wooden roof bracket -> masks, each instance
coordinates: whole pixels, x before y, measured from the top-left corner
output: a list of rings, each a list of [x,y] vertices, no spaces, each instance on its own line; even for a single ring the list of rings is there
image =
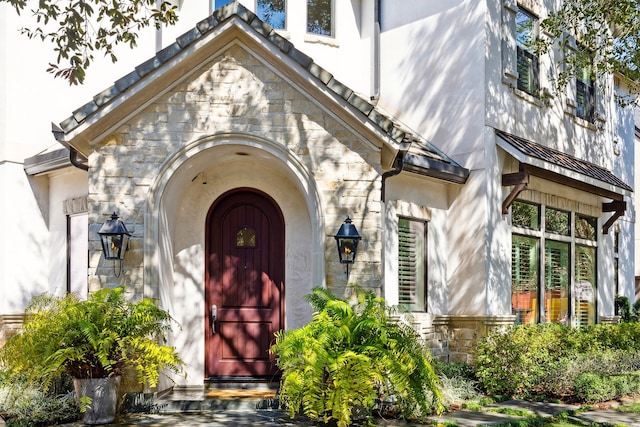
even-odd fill
[[[519,172],[515,173],[505,174],[502,175],[502,186],[514,186],[509,194],[504,200],[502,204],[502,215],[507,214],[511,205],[521,192],[527,189],[529,181],[529,173],[524,168],[522,164],[520,164]]]
[[[602,204],[602,212],[614,212],[612,216],[603,224],[603,228],[602,230],[603,234],[607,234],[610,228],[618,218],[624,215],[627,206],[626,201],[620,200],[614,200],[610,202]]]

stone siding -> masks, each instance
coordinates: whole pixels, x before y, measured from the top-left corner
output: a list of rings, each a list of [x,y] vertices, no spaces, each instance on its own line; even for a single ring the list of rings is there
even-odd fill
[[[434,317],[431,327],[423,329],[427,333],[423,335],[436,360],[447,362],[454,362],[473,363],[472,351],[476,341],[494,330],[512,326],[515,320],[515,316],[451,316],[439,315]]]
[[[322,108],[319,101],[303,96],[298,88],[239,46],[234,45],[195,73],[190,78],[159,98],[104,140],[94,144],[89,159],[89,195],[88,199],[92,237],[90,244],[90,289],[121,284],[123,279],[114,277],[112,263],[102,260],[97,231],[109,212],[117,211],[133,234],[125,260],[126,280],[132,299],[143,296],[144,247],[143,240],[145,205],[151,186],[167,159],[188,145],[205,138],[245,135],[265,139],[287,147],[312,174],[320,197],[327,233],[325,249],[327,285],[339,293],[343,292],[344,265],[339,264],[332,236],[347,216],[353,218],[364,237],[358,251],[358,261],[351,270],[349,281],[374,289],[381,289],[381,272],[380,255],[382,251],[380,211],[381,168],[379,151],[360,139],[330,112]]]

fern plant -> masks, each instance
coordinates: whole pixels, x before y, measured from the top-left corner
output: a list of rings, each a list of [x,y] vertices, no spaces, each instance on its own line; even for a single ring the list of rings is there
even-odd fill
[[[338,426],[348,426],[356,411],[361,411],[370,416],[382,400],[395,400],[401,414],[407,418],[417,419],[433,412],[443,411],[438,379],[432,367],[429,353],[421,343],[418,334],[410,326],[395,322],[391,319],[391,309],[386,306],[384,299],[376,296],[373,292],[354,287],[357,303],[352,306],[348,301],[338,298],[325,289],[317,287],[305,298],[314,310],[313,321],[301,328],[279,332],[270,351],[277,356],[277,363],[282,372],[280,392],[281,404],[288,409],[292,418],[301,412],[313,420],[337,421]]]
[[[126,300],[123,287],[113,289],[105,288],[91,294],[87,300],[79,300],[73,293],[61,298],[45,294],[34,298],[26,310],[26,321],[22,332],[10,338],[0,350],[0,367],[7,372],[10,378],[22,380],[40,385],[45,390],[64,372],[77,379],[104,378],[121,374],[126,367],[134,368],[141,383],[156,386],[159,380],[159,372],[165,368],[178,373],[182,371],[183,362],[173,347],[165,345],[165,335],[171,327],[172,319],[168,313],[160,308],[149,298],[136,303]]]

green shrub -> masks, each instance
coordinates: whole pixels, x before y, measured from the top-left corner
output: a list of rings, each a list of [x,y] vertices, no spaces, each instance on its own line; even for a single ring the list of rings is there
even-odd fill
[[[271,350],[277,357],[277,363],[282,372],[280,392],[281,403],[289,410],[291,417],[301,412],[313,420],[336,421],[339,426],[348,426],[357,410],[369,416],[377,406],[392,404],[403,417],[418,418],[442,409],[442,398],[439,388],[439,382],[431,364],[429,354],[420,341],[418,334],[410,326],[392,320],[391,313],[382,298],[376,297],[373,292],[355,288],[357,301],[355,305],[336,297],[325,289],[315,287],[312,293],[305,297],[314,310],[313,320],[307,325],[299,329],[283,331],[277,334],[276,341]],[[434,409],[428,403],[433,401]]]
[[[574,382],[574,392],[576,397],[581,401],[589,403],[600,402],[610,400],[614,398],[617,393],[612,381],[598,373],[592,372],[586,372],[579,375]]]
[[[632,306],[630,299],[624,296],[616,295],[614,303],[615,305],[615,311],[616,315],[620,316],[622,322],[636,322],[640,321],[640,300],[636,301]]]
[[[573,395],[579,400],[584,399],[585,390],[575,390],[576,380],[584,373],[595,374],[607,379],[607,387],[612,389],[617,396],[635,393],[635,376],[628,375],[640,370],[640,323],[625,323],[616,325],[596,325],[580,329],[559,325],[523,325],[490,334],[478,342],[475,352],[476,358],[476,372],[480,385],[491,394],[503,394],[520,397],[530,397],[542,394],[548,398],[569,398]],[[600,390],[594,394],[609,395]],[[614,378],[621,373],[623,378]],[[588,398],[595,399],[595,395]]]
[[[471,380],[476,380],[475,370],[473,366],[469,364],[460,362],[450,362],[446,363],[440,362],[436,362],[434,365],[434,369],[436,373],[440,376],[445,376],[449,378],[459,378]]]
[[[498,331],[491,333],[477,342],[474,352],[476,363],[476,375],[480,383],[489,394],[503,394],[522,397],[529,397],[536,393],[539,385],[550,367],[549,361],[558,360],[567,353],[565,343],[574,340],[572,329],[563,326],[554,324],[540,324],[538,325],[526,325],[510,328],[506,331]]]

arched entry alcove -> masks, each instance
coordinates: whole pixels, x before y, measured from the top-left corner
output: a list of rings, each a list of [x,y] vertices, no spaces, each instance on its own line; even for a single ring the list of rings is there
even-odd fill
[[[173,333],[171,340],[187,364],[187,379],[178,378],[178,385],[201,385],[205,375],[204,348],[205,320],[204,316],[205,268],[205,238],[207,211],[221,195],[238,188],[253,188],[269,196],[281,209],[285,227],[285,257],[286,315],[284,322],[286,329],[305,325],[310,319],[310,310],[302,298],[311,288],[324,283],[324,221],[318,195],[311,175],[300,161],[284,147],[271,141],[244,134],[225,134],[195,141],[169,158],[151,187],[145,214],[144,239],[144,286],[145,296],[159,299],[161,305],[169,310],[182,328]]]

